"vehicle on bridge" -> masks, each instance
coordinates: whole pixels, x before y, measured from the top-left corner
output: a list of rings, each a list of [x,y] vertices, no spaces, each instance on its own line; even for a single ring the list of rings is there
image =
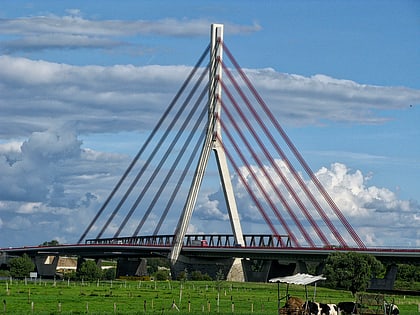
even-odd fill
[[[201,240],[193,240],[191,241],[191,245],[193,246],[208,247],[208,245],[207,240],[203,239]]]

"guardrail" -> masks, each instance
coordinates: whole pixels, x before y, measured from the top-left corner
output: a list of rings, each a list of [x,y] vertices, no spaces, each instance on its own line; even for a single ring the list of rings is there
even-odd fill
[[[227,234],[223,234],[219,235],[213,234],[208,235],[204,234],[192,234],[184,236],[183,246],[200,246],[223,247],[269,247],[280,248],[291,247],[290,239],[288,235],[272,235],[268,234],[254,235],[247,234],[243,235],[244,244],[237,244],[233,235]],[[120,237],[116,238],[87,239],[85,244],[92,245],[103,245],[116,244],[127,245],[148,246],[152,245],[163,246],[172,246],[174,241],[175,235],[150,235],[148,236]]]

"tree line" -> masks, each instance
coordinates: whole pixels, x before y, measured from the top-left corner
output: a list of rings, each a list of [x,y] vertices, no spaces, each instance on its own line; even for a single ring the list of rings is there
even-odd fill
[[[385,272],[385,266],[372,255],[352,252],[337,252],[329,255],[325,261],[325,266],[323,270],[323,274],[327,279],[324,283],[325,287],[337,288],[347,290],[353,293],[365,291],[368,287],[370,280],[374,277],[383,277]],[[66,273],[65,277],[72,280],[97,281],[95,280],[111,280],[116,278],[116,270],[114,267],[103,270],[92,260],[86,260],[80,266],[76,272]],[[29,277],[29,273],[35,270],[35,266],[30,257],[25,254],[22,256],[11,259],[9,263],[10,268],[9,275],[15,278],[22,278]],[[402,264],[398,266],[397,280],[405,289],[410,288],[412,284],[420,282],[420,266]],[[148,260],[148,273],[157,280],[168,280],[170,277],[168,259],[158,258]],[[192,280],[196,281],[203,280],[218,280],[212,279],[206,274],[196,271],[189,272],[186,270],[175,280]],[[167,268],[159,268],[163,266]]]

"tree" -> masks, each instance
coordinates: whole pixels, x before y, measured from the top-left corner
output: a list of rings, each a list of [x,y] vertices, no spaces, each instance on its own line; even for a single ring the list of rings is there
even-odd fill
[[[169,274],[169,270],[167,270],[162,269],[160,270],[156,271],[154,275],[156,280],[161,281],[168,280],[170,276]]]
[[[24,256],[14,258],[10,260],[9,264],[10,268],[10,274],[12,277],[21,278],[29,277],[29,273],[35,270],[35,265],[27,254],[22,255]]]
[[[183,271],[179,273],[178,274],[176,278],[176,280],[183,282],[187,281],[189,277],[188,271],[185,267],[184,271]]]
[[[203,274],[203,273],[199,271],[192,271],[191,274],[190,279],[193,281],[210,281],[213,279],[206,273]]]
[[[399,264],[398,267],[397,280],[399,280],[409,282],[416,282],[420,281],[420,266],[411,265],[405,264]]]
[[[345,253],[341,252],[337,252],[329,255],[325,263],[324,274],[327,278],[326,285],[335,288],[342,288],[351,291],[353,295],[357,292],[363,291],[367,289],[370,279],[375,275],[380,274],[383,270],[383,265],[374,256],[366,254],[362,254],[354,252],[349,252]]]
[[[152,274],[153,274],[159,270],[159,267],[164,267],[168,269],[170,268],[170,264],[168,259],[162,258],[151,258],[147,259],[147,270],[149,275]]]
[[[46,241],[42,244],[39,246],[56,246],[60,245],[58,240],[52,240],[50,241]]]
[[[98,280],[96,279],[101,279],[102,275],[102,271],[100,267],[98,267],[94,260],[88,260],[84,262],[83,262],[77,272],[77,277],[84,280],[89,281]]]
[[[114,280],[116,277],[116,268],[111,268],[104,270],[102,274],[102,278],[105,280]]]

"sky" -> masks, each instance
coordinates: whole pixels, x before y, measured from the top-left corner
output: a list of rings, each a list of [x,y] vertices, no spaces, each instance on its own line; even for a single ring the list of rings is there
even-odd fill
[[[77,241],[155,125],[209,42],[210,24],[224,24],[224,41],[293,142],[365,244],[369,247],[420,247],[420,191],[418,181],[420,177],[420,78],[419,74],[420,38],[420,3],[415,1],[171,1],[28,1],[2,1],[0,16],[0,247],[37,245],[54,239],[65,245]],[[221,189],[211,162],[207,187],[203,187],[197,202],[197,210],[189,231],[197,233],[221,232],[218,227],[227,225],[227,216],[223,213]],[[245,231],[266,232],[266,225],[258,223],[248,195],[237,191],[242,226]]]

